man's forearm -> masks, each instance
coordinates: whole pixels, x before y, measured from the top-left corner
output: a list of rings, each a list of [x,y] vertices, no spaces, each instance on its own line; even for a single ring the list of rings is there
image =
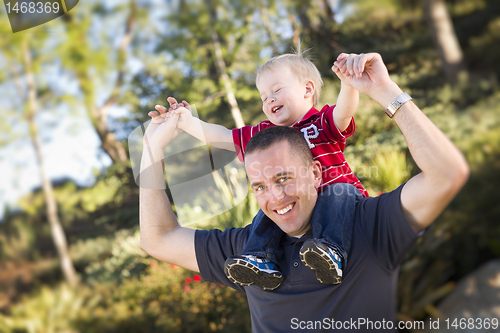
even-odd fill
[[[193,117],[193,120],[188,128],[184,129],[187,133],[208,144],[215,147],[228,150],[235,151],[235,150],[232,138],[232,131],[220,125],[207,123],[197,118]]]
[[[165,184],[163,170],[162,152],[152,149],[148,146],[145,146],[145,150],[142,156],[140,177],[139,181],[140,187],[140,200],[139,204],[140,212],[140,221],[141,247],[148,253],[154,252],[155,244],[161,243],[163,235],[178,227],[179,225],[170,205],[168,198],[165,191]]]
[[[174,214],[165,191],[163,160],[164,147],[170,143],[178,133],[176,128],[178,117],[163,120],[158,116],[154,116],[152,121],[147,128],[144,137],[144,150],[141,161],[139,179],[140,193],[139,204],[141,247],[149,254],[157,259],[195,271],[199,271],[195,250],[195,230],[181,227]]]
[[[419,232],[427,227],[437,218],[466,182],[469,170],[465,159],[461,153],[453,144],[421,111],[413,102],[409,101],[402,105],[393,118],[399,127],[404,136],[413,159],[422,172],[409,180],[405,185],[401,193],[401,204],[403,213],[408,222],[415,232]],[[403,91],[393,82],[382,90],[375,90],[369,95],[386,108]]]
[[[446,181],[458,174],[462,174],[467,168],[467,164],[462,154],[456,147],[421,111],[412,101],[406,103],[398,110],[393,118],[403,134],[405,138],[411,154],[415,162],[422,172],[428,177],[432,177],[437,182]],[[379,92],[373,94],[373,97],[381,106],[386,107],[398,96],[404,92],[394,83]]]

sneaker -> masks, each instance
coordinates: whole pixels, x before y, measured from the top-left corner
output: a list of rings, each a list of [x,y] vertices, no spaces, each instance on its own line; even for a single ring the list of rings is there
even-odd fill
[[[315,239],[310,239],[305,241],[300,251],[300,257],[303,263],[308,267],[316,271],[316,276],[319,281],[324,284],[337,284],[341,283],[342,275],[342,256],[337,251]]]
[[[247,286],[254,285],[264,290],[273,290],[280,286],[283,281],[282,273],[276,270],[276,266],[273,262],[250,255],[242,255],[240,256],[232,256],[227,259],[224,266],[225,273],[229,280],[234,283],[243,286]]]

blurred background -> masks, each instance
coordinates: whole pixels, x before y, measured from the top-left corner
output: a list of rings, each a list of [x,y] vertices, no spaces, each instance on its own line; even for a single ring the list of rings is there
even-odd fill
[[[257,123],[265,119],[254,82],[256,70],[270,57],[292,51],[299,43],[311,49],[311,57],[323,76],[325,84],[320,104],[335,104],[341,83],[330,69],[339,52],[380,52],[394,81],[407,91],[426,115],[462,150],[470,165],[471,177],[463,190],[416,245],[401,266],[397,316],[402,320],[422,320],[457,316],[500,317],[500,215],[498,187],[500,179],[500,0],[271,0],[245,1],[203,0],[82,0],[70,13],[43,25],[13,35],[4,6],[0,10],[0,317],[0,332],[250,332],[250,320],[245,295],[213,283],[200,283],[200,275],[149,258],[139,247],[138,218],[138,188],[135,184],[128,152],[128,135],[148,118],[147,113],[157,104],[165,104],[169,95],[196,105],[200,119],[232,128]],[[357,132],[347,141],[346,158],[372,196],[394,189],[418,171],[394,122],[387,118],[380,106],[363,95],[356,117]],[[251,193],[232,209],[194,226],[198,228],[222,228],[247,225],[258,209]],[[191,194],[200,206],[212,202],[210,194]],[[228,179],[215,179],[215,186],[224,187]],[[196,173],[196,155],[189,155],[193,165]],[[197,218],[201,210],[194,207],[192,213]],[[187,172],[179,167],[179,177]]]

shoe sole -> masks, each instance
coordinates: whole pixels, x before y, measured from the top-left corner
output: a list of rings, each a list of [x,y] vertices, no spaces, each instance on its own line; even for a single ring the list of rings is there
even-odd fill
[[[283,281],[282,275],[270,273],[267,273],[260,271],[254,266],[248,262],[243,260],[234,259],[227,262],[225,266],[225,271],[226,275],[231,282],[243,286],[247,286],[254,285],[264,290],[273,290],[280,286]]]
[[[300,251],[300,257],[302,262],[308,267],[316,272],[316,276],[319,281],[324,284],[337,284],[341,283],[341,279],[337,272],[336,268],[330,263],[331,259],[328,255],[318,250],[316,246],[313,242],[308,242],[306,241]]]

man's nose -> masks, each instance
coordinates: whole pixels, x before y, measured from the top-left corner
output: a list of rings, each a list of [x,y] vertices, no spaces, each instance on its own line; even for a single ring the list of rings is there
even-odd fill
[[[277,202],[281,201],[284,197],[285,196],[285,192],[283,187],[278,185],[273,185],[275,186],[272,186],[270,191],[271,201],[273,202]]]
[[[269,99],[268,97],[268,105],[270,105],[275,102],[275,98],[274,97],[270,97]]]

